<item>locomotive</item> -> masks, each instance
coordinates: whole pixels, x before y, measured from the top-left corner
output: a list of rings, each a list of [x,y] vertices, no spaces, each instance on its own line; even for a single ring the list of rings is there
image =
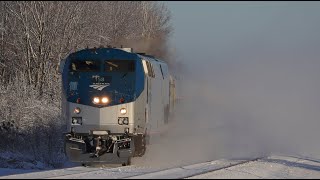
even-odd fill
[[[168,66],[166,62],[149,55],[133,52],[132,48],[102,48],[87,48],[70,54],[60,64],[60,72],[62,76],[62,116],[66,124],[65,143],[65,153],[70,161],[85,164],[95,162],[118,163],[125,165],[129,165],[132,157],[140,157],[144,155],[153,133],[158,131],[168,123],[174,107],[175,91],[175,84],[173,76],[169,72]]]

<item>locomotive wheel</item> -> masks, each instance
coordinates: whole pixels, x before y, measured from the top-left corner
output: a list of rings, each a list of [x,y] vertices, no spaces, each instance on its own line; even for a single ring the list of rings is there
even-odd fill
[[[141,134],[139,134],[134,138],[135,150],[134,156],[142,157],[145,154],[146,150],[146,142],[145,135]]]

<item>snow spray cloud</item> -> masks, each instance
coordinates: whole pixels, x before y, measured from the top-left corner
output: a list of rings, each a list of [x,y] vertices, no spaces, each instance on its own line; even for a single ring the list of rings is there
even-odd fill
[[[246,31],[239,32],[239,26],[225,32],[224,38],[212,40],[212,48],[194,48],[192,53],[184,54],[184,63],[188,68],[178,81],[178,96],[182,98],[181,102],[176,111],[176,115],[170,132],[159,143],[157,148],[150,150],[147,156],[151,160],[159,162],[176,162],[185,163],[222,158],[238,158],[258,156],[270,152],[274,153],[297,154],[319,158],[320,116],[320,37],[319,8],[309,6],[293,7],[289,4],[280,8],[268,7],[264,8],[266,15],[269,8],[272,16],[262,19],[262,13],[251,14],[256,18],[238,18],[242,21],[233,24],[249,24],[251,28]],[[214,26],[217,31],[225,26]],[[224,18],[223,14],[214,18]]]

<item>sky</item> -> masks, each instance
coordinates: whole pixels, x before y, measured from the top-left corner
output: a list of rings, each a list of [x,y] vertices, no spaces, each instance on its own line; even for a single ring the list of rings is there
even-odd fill
[[[202,132],[204,128],[213,127],[218,123],[226,124],[224,131],[229,133],[224,134],[220,140],[228,150],[235,150],[232,153],[254,147],[258,150],[270,148],[270,151],[278,151],[294,153],[301,153],[320,157],[319,149],[320,123],[320,2],[290,1],[264,1],[249,2],[242,1],[223,1],[217,2],[211,1],[167,1],[166,3],[172,14],[172,24],[174,31],[171,37],[171,44],[176,50],[178,61],[182,62],[188,67],[179,79],[181,83],[178,96],[184,97],[186,107],[181,114],[189,112],[189,116],[183,119],[184,125],[190,122],[190,126],[185,129],[193,129],[195,133]],[[213,142],[212,147],[217,147],[217,142]],[[207,134],[209,138],[218,134]]]
[[[320,29],[320,2],[297,2],[293,1],[273,2],[268,2],[224,1],[216,2],[204,1],[200,2],[196,1],[167,1],[166,3],[172,14],[172,23],[174,30],[171,41],[181,56],[185,59],[195,61],[199,56],[217,61],[225,61],[225,58],[234,58],[227,55],[232,55],[231,51],[238,53],[242,51],[251,51],[248,48],[256,47],[256,45],[265,46],[274,46],[272,50],[280,48],[287,50],[293,50],[300,47],[297,42],[307,44],[318,43],[319,37],[318,33]]]

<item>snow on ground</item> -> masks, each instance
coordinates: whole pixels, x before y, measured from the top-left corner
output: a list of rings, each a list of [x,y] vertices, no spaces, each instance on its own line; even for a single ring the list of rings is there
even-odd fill
[[[254,161],[247,163],[216,171],[191,177],[190,179],[221,179],[219,178],[226,179],[232,179],[236,178],[240,179],[245,178],[263,178],[267,179],[274,178],[288,179],[297,178],[307,179],[312,178],[320,178],[320,162],[309,160],[291,157],[281,156],[270,156],[270,157],[256,161]]]
[[[143,179],[148,178],[156,179],[173,178],[188,178],[192,179],[197,178],[221,178],[225,179],[232,178],[304,178],[302,179],[311,178],[320,178],[320,161],[317,161],[293,157],[273,155],[266,158],[260,159],[255,161],[245,162],[245,160],[228,160],[224,159],[200,163],[192,165],[175,167],[173,168],[163,168],[137,165],[118,167],[72,167],[64,169],[49,170],[29,173],[20,171],[16,172],[21,174],[19,174],[8,176],[0,176],[0,179],[5,178],[49,178],[90,179],[104,179],[135,178],[133,179],[139,178]],[[7,171],[15,171],[11,169],[0,169],[0,172]],[[228,168],[220,169],[231,165],[236,165]]]
[[[21,169],[44,169],[46,168],[44,164],[38,161],[32,160],[32,159],[27,157],[22,154],[17,153],[5,152],[1,152],[0,155],[0,159],[1,165],[0,163],[0,168],[4,168]]]
[[[33,172],[41,170],[46,169],[44,164],[38,161],[33,160],[23,155],[18,153],[4,152],[0,152],[0,176],[8,175],[13,174],[17,174],[24,173]]]
[[[23,154],[19,153],[5,152],[0,152],[0,179],[2,175],[3,176],[17,174],[23,174],[31,172],[36,172],[54,170],[54,168],[44,164],[39,161],[34,160],[31,156],[27,156]],[[66,162],[63,166],[64,168],[68,168],[78,166],[80,165],[76,163]]]
[[[1,176],[5,176],[15,174],[22,174],[31,172],[35,172],[35,170],[31,170],[17,169],[4,168],[0,168],[0,174],[0,178],[2,178]]]

